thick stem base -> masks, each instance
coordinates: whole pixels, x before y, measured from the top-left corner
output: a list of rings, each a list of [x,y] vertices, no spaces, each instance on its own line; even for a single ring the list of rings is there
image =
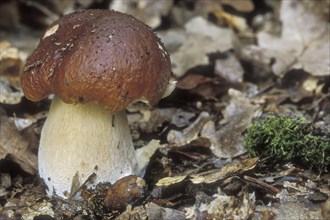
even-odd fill
[[[59,98],[55,97],[52,102],[49,114],[42,130],[38,155],[39,173],[41,178],[43,178],[48,188],[47,192],[50,195],[56,194],[65,198],[70,193],[72,184],[78,185],[84,183],[91,174],[96,173],[96,180],[90,186],[94,187],[97,183],[105,181],[113,183],[122,177],[133,174],[137,174],[138,170],[137,162],[125,111],[112,113],[93,103],[72,105],[63,103]]]

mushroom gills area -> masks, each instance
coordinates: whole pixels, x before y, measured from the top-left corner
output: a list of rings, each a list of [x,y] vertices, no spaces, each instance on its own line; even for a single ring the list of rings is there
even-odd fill
[[[125,111],[115,112],[111,112],[94,103],[72,105],[64,103],[58,97],[54,97],[46,120],[41,135],[38,156],[39,174],[44,180],[48,188],[46,192],[50,195],[58,194],[58,196],[67,197],[70,192],[74,178],[74,185],[80,185],[86,181],[88,177],[94,173],[97,174],[93,182],[87,185],[93,187],[98,183],[105,181],[113,183],[122,177],[133,174],[138,175],[138,167],[127,119]]]

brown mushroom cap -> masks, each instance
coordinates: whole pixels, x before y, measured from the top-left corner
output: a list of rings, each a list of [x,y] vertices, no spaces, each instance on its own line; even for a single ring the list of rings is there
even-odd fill
[[[109,10],[87,10],[66,15],[51,25],[42,38],[37,48],[28,59],[21,75],[22,87],[26,97],[33,101],[38,101],[53,93],[59,97],[66,103],[80,103],[95,102],[110,110],[115,111],[121,110],[134,101],[144,99],[151,105],[156,104],[162,96],[165,91],[171,75],[171,65],[169,56],[160,40],[149,27],[140,21],[129,15]]]

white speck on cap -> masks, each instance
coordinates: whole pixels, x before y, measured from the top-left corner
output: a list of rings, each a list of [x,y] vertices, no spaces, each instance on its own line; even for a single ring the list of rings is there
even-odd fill
[[[165,57],[167,54],[167,53],[163,47],[162,45],[157,42],[158,46],[158,48],[162,51],[162,55]]]
[[[58,29],[59,25],[57,24],[47,30],[42,39],[43,39],[54,34]]]

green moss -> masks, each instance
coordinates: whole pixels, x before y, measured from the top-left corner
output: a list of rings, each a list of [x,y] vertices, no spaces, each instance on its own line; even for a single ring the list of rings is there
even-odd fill
[[[307,122],[302,118],[293,119],[282,116],[275,116],[268,116],[264,119],[253,122],[251,126],[244,132],[244,142],[249,154],[252,156],[257,156],[261,158],[266,158],[271,157],[276,163],[281,162],[298,161],[309,167],[317,170],[323,172],[329,171],[330,163],[330,133],[325,134],[323,133],[316,134],[315,130],[311,124]]]

